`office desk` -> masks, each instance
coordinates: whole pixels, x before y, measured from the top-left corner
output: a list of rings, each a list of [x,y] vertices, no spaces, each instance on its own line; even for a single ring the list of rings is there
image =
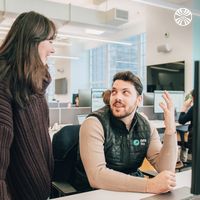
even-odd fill
[[[150,120],[150,123],[156,128],[157,128],[159,133],[163,133],[165,128],[164,121],[162,120]],[[175,122],[176,128],[177,131],[186,132],[188,129],[189,123],[187,123],[184,125],[180,124],[177,122]]]
[[[150,120],[150,122],[154,127],[158,129],[163,128],[165,128],[164,121],[162,120]],[[181,127],[183,131],[187,131],[188,126],[189,124],[188,123],[184,125],[180,124],[177,122],[175,122],[176,127],[177,129],[181,129]]]
[[[149,197],[147,196],[151,196],[154,194],[142,193],[124,192],[118,192],[103,190],[94,190],[96,191],[87,192],[64,197],[58,198],[55,199],[58,200],[103,200],[139,200],[142,198]],[[190,188],[191,182],[191,170],[189,170],[187,171],[181,172],[176,174],[177,184],[176,188],[179,188],[185,186],[189,186]]]

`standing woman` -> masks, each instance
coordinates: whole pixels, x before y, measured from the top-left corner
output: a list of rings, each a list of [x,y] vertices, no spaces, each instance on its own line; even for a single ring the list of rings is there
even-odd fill
[[[54,52],[52,41],[55,38],[56,30],[54,23],[44,16],[32,11],[31,12],[23,13],[18,16],[7,35],[0,48],[0,200],[44,200],[48,198],[50,194],[51,178],[53,170],[53,161],[50,137],[48,132],[49,122],[49,117],[48,106],[45,97],[45,91],[51,80],[47,64],[47,57]]]

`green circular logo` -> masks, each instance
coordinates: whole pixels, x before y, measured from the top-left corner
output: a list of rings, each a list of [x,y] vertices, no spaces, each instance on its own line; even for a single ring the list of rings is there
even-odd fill
[[[133,144],[134,146],[138,146],[140,142],[138,141],[140,140],[137,139],[133,140]]]

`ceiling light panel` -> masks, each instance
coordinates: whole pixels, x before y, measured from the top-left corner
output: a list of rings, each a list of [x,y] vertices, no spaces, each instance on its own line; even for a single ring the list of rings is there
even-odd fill
[[[106,43],[118,44],[123,45],[130,46],[133,44],[130,42],[123,42],[111,40],[104,39],[98,38],[87,37],[74,35],[66,34],[58,34],[60,33],[57,34],[59,38],[69,38],[76,39],[85,40],[96,41]]]
[[[60,59],[64,59],[77,60],[79,59],[79,57],[67,56],[66,56],[52,55],[48,57],[51,58],[55,58]]]
[[[93,35],[100,35],[104,33],[106,31],[94,29],[85,29],[85,33]]]

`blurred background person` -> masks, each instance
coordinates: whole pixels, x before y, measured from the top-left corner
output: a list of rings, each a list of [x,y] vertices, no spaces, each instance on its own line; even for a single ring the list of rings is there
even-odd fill
[[[102,93],[103,101],[105,104],[106,105],[110,105],[110,100],[111,90],[108,89],[106,90]]]
[[[77,96],[75,98],[75,107],[79,107],[79,95],[77,93]]]
[[[192,90],[186,97],[186,99],[182,106],[180,115],[178,121],[180,124],[184,124],[188,122],[190,122],[188,129],[189,133],[188,138],[188,140],[185,146],[187,149],[188,147],[188,154],[187,158],[189,162],[190,161],[192,160],[192,135],[193,119],[193,106],[194,94],[194,90]]]

